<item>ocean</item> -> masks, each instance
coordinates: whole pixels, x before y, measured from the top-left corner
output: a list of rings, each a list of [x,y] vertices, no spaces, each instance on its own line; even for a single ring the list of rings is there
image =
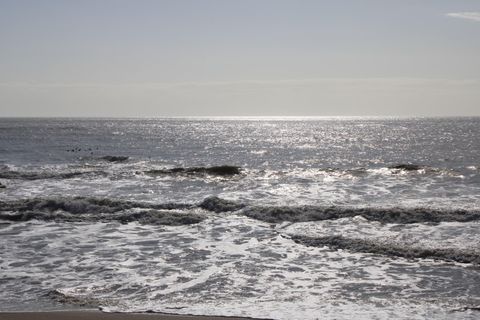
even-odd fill
[[[272,319],[480,319],[480,118],[331,118],[196,118],[174,119],[0,119],[0,311],[59,310],[98,308],[106,312],[157,312],[182,314],[239,316]]]

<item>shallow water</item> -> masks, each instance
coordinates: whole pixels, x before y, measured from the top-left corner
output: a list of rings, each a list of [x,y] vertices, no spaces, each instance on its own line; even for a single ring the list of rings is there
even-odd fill
[[[0,182],[7,187],[0,190],[0,310],[51,309],[93,306],[108,311],[146,311],[241,316],[281,319],[351,318],[440,319],[474,319],[480,317],[480,238],[478,234],[480,219],[480,118],[430,119],[329,118],[325,119],[165,119],[134,120],[0,119]],[[237,166],[241,173],[219,171],[212,166]]]

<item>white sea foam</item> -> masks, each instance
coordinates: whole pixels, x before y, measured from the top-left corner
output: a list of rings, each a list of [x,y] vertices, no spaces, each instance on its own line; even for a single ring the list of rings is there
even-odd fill
[[[388,243],[392,245],[428,248],[434,249],[451,248],[470,250],[480,250],[480,235],[478,232],[480,225],[479,221],[467,222],[444,222],[433,224],[418,223],[408,224],[394,224],[390,223],[386,224],[375,221],[370,221],[360,216],[350,218],[344,218],[336,220],[332,220],[309,222],[305,222],[288,225],[282,228],[282,231],[290,235],[299,235],[311,237],[318,237],[341,236],[347,238],[367,240],[374,242]]]
[[[298,229],[296,224],[272,230],[270,225],[239,216],[224,217],[220,214],[196,225],[172,227],[131,224],[121,225],[116,223],[80,224],[39,223],[35,222],[5,225],[1,226],[0,233],[5,241],[0,245],[1,259],[0,268],[6,271],[3,275],[6,280],[0,283],[0,299],[7,302],[22,298],[25,303],[38,298],[39,287],[56,291],[69,303],[84,302],[103,306],[105,311],[139,312],[148,310],[188,314],[230,315],[282,319],[349,318],[355,313],[367,318],[372,315],[393,315],[397,319],[419,318],[431,315],[441,317],[446,316],[451,310],[479,304],[474,295],[476,271],[459,266],[444,267],[441,263],[430,261],[413,261],[366,254],[332,251],[327,248],[312,248],[297,244],[281,235]],[[468,318],[465,313],[453,313],[460,319]],[[314,229],[318,232],[329,229],[325,226]],[[308,231],[303,224],[298,224],[300,230]],[[449,269],[449,277],[445,277],[444,269]],[[9,304],[1,306],[4,311],[9,309]],[[357,223],[367,223],[357,218]]]

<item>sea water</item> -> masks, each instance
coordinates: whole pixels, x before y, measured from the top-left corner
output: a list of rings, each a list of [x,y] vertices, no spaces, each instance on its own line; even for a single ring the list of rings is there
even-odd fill
[[[238,316],[280,319],[387,319],[475,319],[480,318],[480,118],[247,118],[135,119],[6,119],[0,119],[0,182],[5,188],[0,188],[0,311],[49,310],[98,307],[107,312],[159,312],[185,314]]]

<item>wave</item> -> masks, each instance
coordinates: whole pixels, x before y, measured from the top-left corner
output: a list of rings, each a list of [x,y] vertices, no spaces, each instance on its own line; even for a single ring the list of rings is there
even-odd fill
[[[153,209],[162,210],[185,209],[191,208],[192,205],[180,203],[169,203],[155,204],[142,202],[128,201],[104,198],[78,197],[72,198],[48,198],[44,199],[38,198],[14,201],[10,202],[0,202],[0,212],[10,211],[11,212],[44,212],[51,213],[59,210],[73,214],[98,213],[113,213],[133,209]]]
[[[286,174],[293,177],[305,177],[314,179],[323,176],[354,178],[370,177],[377,178],[384,176],[390,177],[401,176],[412,174],[425,175],[445,175],[457,177],[462,175],[460,173],[450,169],[442,168],[437,168],[413,164],[399,164],[391,166],[376,168],[314,168],[286,171],[269,171],[267,176],[280,177]],[[266,171],[254,169],[246,170],[238,166],[228,165],[222,165],[218,166],[180,167],[143,170],[129,168],[133,171],[121,171],[115,170],[115,174],[131,174],[151,176],[155,177],[159,176],[202,177],[208,176],[229,177],[245,174],[253,178],[264,175]],[[58,171],[49,170],[39,171],[32,171],[10,170],[8,166],[0,166],[0,179],[42,180],[47,179],[67,179],[84,177],[107,176],[112,175],[112,172],[97,170],[88,170]],[[119,164],[128,161],[130,158],[126,156],[108,156],[98,157],[89,157],[81,158],[81,160],[90,160],[106,162],[109,164],[102,164],[103,167],[113,164]]]
[[[209,197],[203,200],[198,206],[203,209],[214,212],[218,213],[225,212],[237,211],[246,207],[246,205],[241,203],[236,202],[223,199],[213,196],[214,197]]]
[[[56,179],[68,179],[80,177],[85,176],[106,176],[107,172],[98,170],[94,171],[75,171],[59,173],[50,172],[44,171],[40,172],[28,171],[21,171],[5,170],[0,172],[0,179],[10,179],[33,180]]]
[[[124,162],[130,159],[126,156],[104,156],[99,158],[99,159],[102,160],[109,162]]]
[[[422,165],[406,163],[402,163],[389,166],[377,168],[368,168],[364,167],[354,168],[326,168],[320,169],[321,173],[326,175],[343,176],[347,176],[360,177],[368,175],[385,175],[390,176],[410,174],[433,175],[437,174],[444,175],[451,175],[455,176],[459,174],[451,169],[443,168],[439,168]]]
[[[397,170],[412,171],[416,171],[421,170],[427,168],[424,166],[413,164],[396,164],[398,165],[389,166],[388,168],[390,169]]]
[[[215,213],[232,212],[254,219],[270,223],[319,221],[326,220],[333,220],[361,216],[368,220],[386,223],[408,224],[417,223],[465,222],[480,220],[480,212],[473,210],[453,209],[417,208],[405,208],[401,207],[383,208],[328,206],[286,206],[282,207],[270,206],[250,206],[244,203],[227,200],[213,196],[205,199],[201,202],[196,204],[178,203],[152,203],[103,198],[82,197],[64,198],[35,198],[6,202],[0,201],[0,219],[14,221],[23,221],[32,219],[47,220],[62,220],[71,221],[77,219],[76,215],[93,215],[88,221],[98,221],[110,218],[101,215],[118,213],[135,210],[143,211],[142,215],[135,215],[130,212],[128,216],[122,217],[118,214],[114,220],[129,222],[137,219],[147,221],[151,218],[146,214],[152,210],[186,210],[198,208]],[[152,219],[157,221],[159,216],[155,214]]]
[[[141,224],[162,225],[174,226],[194,224],[201,222],[206,219],[206,216],[200,214],[165,211],[149,210],[151,211],[130,212],[126,212],[118,214],[99,214],[95,213],[87,214],[74,214],[62,212],[36,212],[30,211],[26,212],[8,213],[0,213],[0,220],[5,220],[13,222],[20,222],[34,220],[64,222],[112,222],[114,221],[124,223],[137,222]]]
[[[158,169],[143,171],[142,173],[153,176],[164,175],[186,174],[189,175],[200,174],[204,174],[220,176],[226,176],[237,175],[241,173],[241,168],[236,166],[224,165],[223,166],[201,167],[188,167],[186,168],[180,167],[169,169]]]
[[[47,292],[46,296],[55,301],[60,303],[80,306],[85,307],[93,307],[95,308],[102,304],[110,302],[104,299],[100,299],[92,296],[86,295],[78,295],[70,294],[66,291],[61,289],[57,289]]]
[[[290,237],[294,242],[304,245],[315,247],[322,247],[326,246],[335,250],[341,249],[353,252],[378,254],[383,255],[407,258],[408,259],[431,259],[452,262],[480,264],[480,253],[470,250],[465,250],[450,248],[427,248],[402,246],[392,243],[384,243],[362,239],[353,239],[340,236],[331,236],[315,238],[299,235],[294,235]]]
[[[259,206],[245,208],[242,213],[251,218],[271,223],[280,223],[285,221],[294,222],[300,222],[330,220],[359,216],[361,216],[368,220],[386,223],[411,224],[412,223],[434,223],[454,221],[461,222],[466,222],[480,220],[480,212],[460,209],[409,208],[398,207],[388,208],[351,207],[333,206],[326,207],[318,206],[278,207],[272,206],[264,207]]]
[[[177,203],[171,203],[155,204],[116,200],[79,197],[75,198],[41,199],[30,199],[21,201],[9,202],[0,202],[0,220],[4,220],[15,222],[34,220],[49,221],[80,222],[102,222],[117,221],[123,223],[127,223],[136,221],[143,224],[174,225],[181,225],[198,223],[205,219],[204,215],[174,211],[173,210],[190,209],[192,205]]]
[[[46,170],[44,171],[26,171],[10,170],[4,167],[0,169],[0,179],[6,179],[11,180],[15,179],[20,180],[35,180],[58,179],[68,179],[81,177],[108,176],[108,172],[100,170],[56,172]],[[135,174],[144,174],[152,176],[169,175],[202,175],[225,176],[231,176],[241,174],[241,168],[234,166],[214,166],[212,167],[191,167],[183,168],[161,169],[157,169],[142,171],[136,171]],[[129,157],[113,156],[106,156],[101,158],[96,158],[112,163],[118,163],[127,161]]]

